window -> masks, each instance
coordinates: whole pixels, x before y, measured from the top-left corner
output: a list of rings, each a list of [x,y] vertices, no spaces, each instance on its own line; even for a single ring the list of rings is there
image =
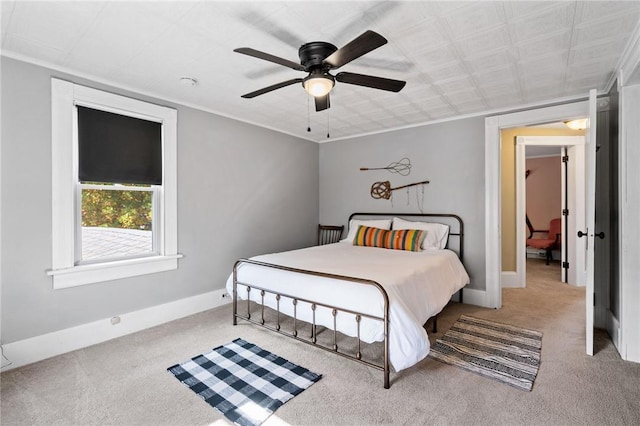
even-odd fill
[[[87,107],[76,104],[78,157],[78,178],[77,185],[79,194],[76,198],[76,264],[98,260],[124,258],[158,254],[153,242],[157,240],[157,227],[153,227],[154,207],[158,205],[158,190],[162,185],[162,123]]]
[[[153,226],[154,210],[158,203],[157,199],[158,195],[157,186],[142,186],[111,183],[90,184],[78,182],[80,195],[77,199],[76,215],[81,217],[76,222],[76,264],[85,263],[109,259],[128,258],[159,254],[156,245],[158,228]]]
[[[172,109],[78,85],[52,78],[52,190],[53,246],[52,269],[47,272],[53,277],[54,288],[62,288],[175,269],[180,256],[177,252],[176,144],[177,112]]]

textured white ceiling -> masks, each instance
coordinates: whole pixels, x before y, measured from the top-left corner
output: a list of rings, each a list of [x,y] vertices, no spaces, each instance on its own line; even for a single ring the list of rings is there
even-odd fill
[[[342,2],[275,1],[245,2],[183,1],[43,2],[1,1],[2,52],[6,55],[36,61],[158,97],[215,112],[316,141],[325,141],[328,125],[333,139],[419,124],[440,119],[582,95],[592,88],[605,90],[626,45],[640,21],[640,1],[566,1],[380,2],[364,1]],[[340,70],[408,81],[401,93],[392,93],[338,82],[331,95],[331,109],[317,113],[303,88],[297,84],[251,99],[239,98],[242,94],[292,78],[304,77],[304,73],[233,52],[236,47],[251,47],[298,63],[297,48],[306,41],[327,41],[340,47],[368,29],[381,33],[390,43],[342,67]],[[183,75],[198,79],[197,87],[185,87],[178,82]],[[306,132],[309,118],[312,132]]]

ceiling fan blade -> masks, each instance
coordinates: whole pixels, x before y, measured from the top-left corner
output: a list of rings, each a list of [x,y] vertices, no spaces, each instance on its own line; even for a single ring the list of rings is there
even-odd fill
[[[273,66],[265,66],[264,68],[256,69],[244,73],[244,76],[250,79],[256,79],[269,76],[288,72],[282,67],[274,64]]]
[[[317,97],[315,97],[315,103],[316,111],[322,111],[327,109],[330,108],[330,96],[331,95],[327,94],[325,96]]]
[[[339,82],[368,87],[387,91],[398,92],[406,85],[405,81],[396,80],[366,75],[344,72],[336,74],[335,79]]]
[[[408,61],[399,61],[387,59],[382,59],[367,57],[358,59],[358,65],[363,67],[372,68],[380,70],[406,72],[414,68],[415,64]]]
[[[296,49],[306,42],[300,38],[300,37],[282,26],[266,14],[255,11],[248,11],[239,15],[240,19],[247,24],[255,28]]]
[[[305,69],[301,64],[285,59],[263,52],[250,48],[238,48],[233,50],[235,52],[243,54],[271,62],[291,68],[295,70],[304,71]]]
[[[362,22],[366,22],[370,20],[372,16],[385,17],[385,18],[392,14],[394,14],[396,9],[401,8],[401,2],[393,1],[370,2],[371,5],[366,7],[363,11],[353,16],[340,27],[342,29],[331,31],[335,36],[334,40],[344,40],[350,38],[353,34],[354,28],[357,28]]]
[[[293,84],[302,82],[302,78],[294,79],[279,83],[251,92],[241,96],[243,98],[253,98],[260,95],[267,93],[274,90],[288,86]]]
[[[342,66],[387,43],[387,40],[382,36],[374,31],[368,30],[341,48],[336,51],[325,59],[324,63],[328,64],[334,69]]]

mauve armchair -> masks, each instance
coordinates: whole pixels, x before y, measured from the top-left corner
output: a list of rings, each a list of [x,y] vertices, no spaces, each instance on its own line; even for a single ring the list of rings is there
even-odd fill
[[[529,227],[530,233],[529,237],[526,241],[526,246],[540,249],[544,249],[546,253],[546,263],[548,266],[552,258],[552,250],[561,247],[561,218],[555,218],[550,221],[549,228],[548,230],[538,230],[532,229],[531,223],[526,223]],[[546,238],[533,238],[533,233],[547,233]]]

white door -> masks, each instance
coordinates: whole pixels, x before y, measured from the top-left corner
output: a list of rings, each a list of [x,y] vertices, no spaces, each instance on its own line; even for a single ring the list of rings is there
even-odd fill
[[[568,276],[569,268],[566,267],[569,261],[568,254],[568,249],[572,242],[574,233],[571,233],[571,240],[569,240],[569,231],[568,216],[564,214],[561,217],[562,222],[561,229],[561,266],[561,282],[568,283],[569,278]],[[568,147],[562,147],[560,155],[561,157],[560,169],[561,183],[561,204],[563,211],[569,211],[570,206],[569,201],[568,180],[569,182],[568,161],[563,161],[564,157],[568,158]]]
[[[576,235],[578,231],[584,231],[586,224],[586,212],[585,208],[587,204],[585,191],[586,191],[585,183],[587,179],[586,175],[585,158],[585,151],[589,148],[584,145],[575,145],[573,146],[567,146],[567,154],[569,158],[567,165],[568,169],[567,177],[568,181],[568,204],[569,216],[563,216],[563,226],[566,219],[567,223],[567,227],[570,237],[566,240],[568,257],[567,260],[569,267],[567,273],[567,282],[572,285],[581,286],[586,286],[586,260],[585,256],[586,246],[586,242],[584,238],[578,238]]]
[[[588,127],[585,133],[586,141],[585,164],[586,168],[585,189],[586,195],[585,199],[586,203],[585,207],[586,217],[586,229],[577,233],[581,238],[586,239],[585,261],[586,267],[586,295],[585,299],[586,307],[586,353],[593,356],[594,298],[594,267],[595,227],[595,208],[596,142],[596,125],[597,115],[596,90],[594,89],[589,92],[589,108]]]

